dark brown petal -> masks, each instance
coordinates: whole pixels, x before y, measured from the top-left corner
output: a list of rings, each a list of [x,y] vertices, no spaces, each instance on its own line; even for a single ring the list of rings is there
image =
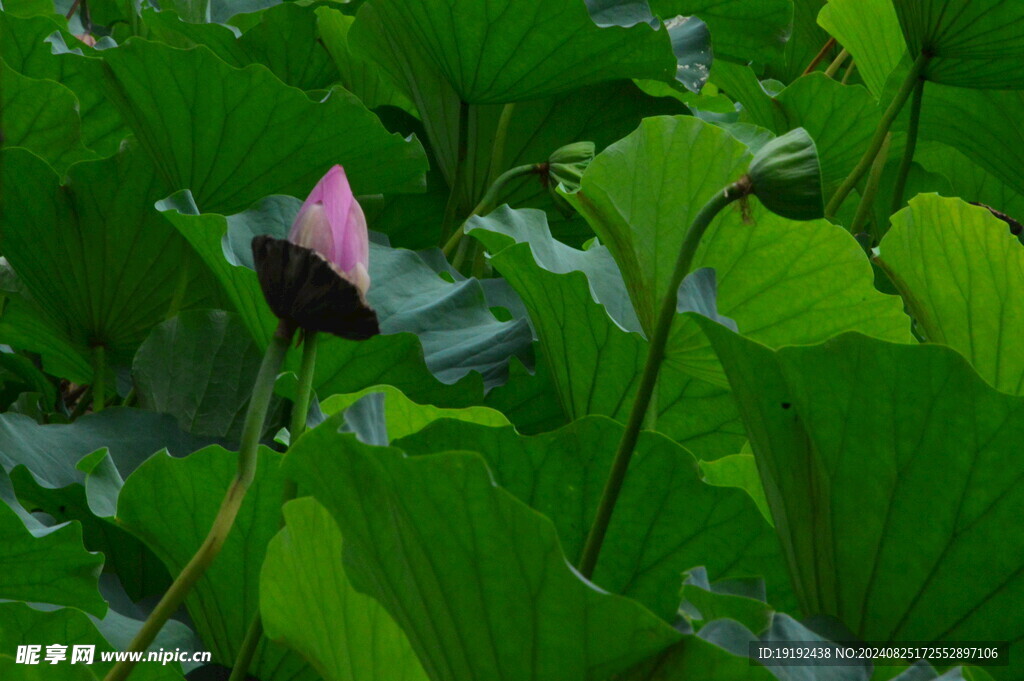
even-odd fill
[[[282,239],[262,235],[253,238],[252,245],[255,267],[261,287],[268,304],[277,317],[305,330],[330,333],[350,340],[364,340],[380,333],[376,312],[366,304],[357,288],[347,280],[322,257],[314,251]]]

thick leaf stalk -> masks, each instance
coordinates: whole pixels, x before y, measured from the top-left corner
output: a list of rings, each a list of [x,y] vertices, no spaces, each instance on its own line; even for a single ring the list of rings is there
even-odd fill
[[[442,248],[445,257],[451,257],[465,234],[465,224],[468,219],[476,215],[485,214],[494,208],[497,201],[508,184],[515,179],[538,172],[536,164],[528,164],[513,168],[505,172],[494,181],[478,204],[472,210],[456,231],[452,235]]]
[[[891,138],[891,132],[886,137],[880,150],[872,165],[872,169],[869,175],[854,218],[850,226],[850,232],[855,235],[861,233],[870,218],[874,204],[881,182],[882,175],[887,161]],[[875,238],[880,238],[885,225],[875,225]]]
[[[98,413],[102,411],[105,405],[106,360],[105,355],[105,348],[102,344],[98,344],[93,347],[93,362],[94,376],[92,390],[92,404],[94,413]]]
[[[893,195],[893,201],[890,214],[898,212],[904,206],[904,197],[907,180],[914,156],[919,132],[921,108],[925,83],[925,79],[919,78],[913,94],[906,145],[899,169]]]
[[[744,177],[716,193],[699,211],[686,234],[650,340],[640,384],[612,465],[598,508],[579,561],[579,571],[587,580],[592,577],[618,497],[621,491],[635,446],[656,386],[659,371],[664,358],[671,325],[677,310],[678,289],[691,268],[700,240],[716,216],[729,204],[748,195],[752,190],[749,178]]]
[[[825,217],[830,218],[836,214],[851,191],[869,170],[896,118],[919,82],[922,73],[929,60],[929,54],[921,53],[915,61],[900,89],[886,110],[864,154],[858,164],[842,183],[826,206]]]
[[[259,439],[264,427],[266,414],[273,392],[273,387],[294,332],[291,326],[282,322],[271,339],[255,382],[245,419],[239,453],[238,470],[225,495],[208,535],[193,557],[174,581],[131,642],[127,652],[143,652],[150,646],[166,622],[179,607],[191,589],[205,573],[220,552],[232,528],[245,495],[255,476]],[[123,681],[131,674],[136,661],[123,660],[114,665],[103,681]]]
[[[307,332],[303,344],[303,353],[295,399],[291,414],[289,430],[290,445],[297,441],[305,429],[311,397],[317,350],[317,332]],[[244,681],[263,633],[261,613],[258,608],[253,616],[236,658],[228,681]],[[295,498],[297,494],[297,487],[293,480],[286,480],[282,501],[282,505]]]

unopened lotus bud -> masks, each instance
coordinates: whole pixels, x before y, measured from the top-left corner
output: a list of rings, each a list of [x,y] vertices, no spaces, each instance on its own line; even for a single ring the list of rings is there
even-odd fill
[[[550,186],[555,187],[560,184],[569,192],[578,191],[583,174],[595,156],[595,145],[591,142],[577,142],[562,147],[552,153],[548,160],[548,172],[550,180]]]
[[[314,188],[302,206],[289,232],[289,240],[296,244],[312,249],[320,254],[365,295],[370,283],[368,271],[369,251],[369,241],[366,220],[363,212],[352,192],[343,168],[335,164]]]
[[[365,339],[380,332],[376,315],[368,305],[365,297],[370,285],[369,265],[369,240],[365,216],[352,192],[342,167],[335,164],[314,188],[302,206],[293,223],[287,240],[264,236],[255,237],[252,244],[257,273],[262,289],[270,307],[278,317],[306,330],[327,332],[351,339]]]
[[[824,207],[820,164],[814,141],[803,128],[798,128],[767,143],[756,153],[747,173],[752,189],[762,204],[774,213],[793,220],[809,220],[824,217]]]

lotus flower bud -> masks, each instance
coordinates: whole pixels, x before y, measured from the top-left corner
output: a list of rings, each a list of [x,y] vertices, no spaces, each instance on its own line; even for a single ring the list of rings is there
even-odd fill
[[[365,216],[358,202],[353,195],[343,168],[339,165],[334,165],[314,188],[302,206],[290,230],[289,239],[293,243],[317,251],[365,296],[370,284],[368,269],[369,251],[369,241]]]
[[[568,192],[576,192],[579,188],[583,173],[595,156],[595,146],[593,142],[577,142],[562,147],[553,152],[548,159],[548,172],[550,180],[550,186],[554,187],[561,183]]]
[[[766,208],[779,215],[794,220],[808,220],[820,218],[824,215],[824,206],[820,165],[814,141],[803,128],[798,128],[767,143],[755,155],[747,174],[752,186],[752,191]]]
[[[364,213],[353,195],[342,166],[334,165],[314,188],[302,206],[293,223],[287,240],[262,235],[254,238],[252,245],[257,274],[265,297],[274,314],[295,327],[311,331],[323,331],[354,340],[363,340],[380,332],[376,314],[365,300],[369,286],[369,239]]]

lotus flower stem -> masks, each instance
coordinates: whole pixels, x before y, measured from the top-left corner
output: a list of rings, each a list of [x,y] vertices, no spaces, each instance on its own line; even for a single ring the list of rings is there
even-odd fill
[[[311,396],[317,349],[317,332],[306,332],[303,344],[303,352],[295,400],[292,408],[289,431],[289,446],[295,443],[305,430]],[[246,678],[251,662],[263,633],[261,613],[258,607],[253,615],[246,633],[238,652],[228,681],[242,681]],[[285,480],[282,505],[297,497],[297,486],[293,480]]]
[[[750,193],[751,187],[749,179],[745,177],[716,193],[701,209],[695,217],[686,234],[651,337],[640,383],[595,516],[579,561],[579,570],[587,580],[592,577],[613,512],[627,472],[636,443],[655,389],[671,326],[677,310],[678,290],[684,278],[690,271],[700,240],[713,220],[726,206]]]
[[[841,80],[841,84],[846,85],[857,68],[857,64],[855,61],[851,61],[851,62],[845,71],[842,79]]]
[[[106,372],[105,347],[102,344],[93,345],[93,366],[94,372],[92,398],[93,413],[98,413],[103,410],[106,396],[105,392]]]
[[[515,107],[515,102],[508,102],[503,107],[495,130],[490,163],[489,179],[492,186],[496,180],[504,162],[504,155],[508,131]]]
[[[922,52],[915,61],[907,77],[896,95],[884,113],[880,122],[861,160],[842,183],[826,206],[825,217],[830,218],[836,214],[844,201],[863,176],[867,173],[893,123],[916,86],[930,57],[927,53]]]
[[[847,58],[848,58],[850,54],[844,47],[831,64],[830,64],[825,71],[825,75],[830,78],[833,78]]]
[[[466,162],[468,154],[468,133],[470,109],[466,102],[460,101],[458,124],[458,133],[455,166],[450,182],[450,191],[443,218],[442,235],[448,235],[452,229],[458,217],[466,171]]]
[[[540,164],[528,164],[515,167],[505,172],[494,181],[483,197],[445,244],[442,249],[445,256],[450,257],[461,240],[465,232],[466,221],[473,216],[487,213],[494,208],[495,204],[508,183],[517,178],[527,175],[537,173]]]
[[[899,169],[895,186],[890,214],[898,212],[904,206],[904,197],[908,175],[913,161],[917,143],[925,79],[919,78],[913,93],[906,145]]]
[[[855,235],[861,232],[871,215],[877,193],[881,182],[881,178],[888,158],[888,153],[891,141],[891,132],[886,137],[880,150],[872,165],[872,169],[869,175],[854,218],[850,226],[850,232]],[[880,237],[882,226],[875,225],[876,236]]]
[[[131,642],[127,650],[131,652],[143,652],[150,646],[166,622],[179,607],[191,589],[215,560],[228,537],[246,493],[255,476],[259,441],[264,425],[266,414],[273,392],[274,384],[294,332],[292,325],[282,322],[274,334],[268,347],[254,385],[244,423],[238,459],[238,470],[226,493],[209,533],[193,557],[174,581]],[[117,663],[107,674],[104,681],[124,681],[131,673],[136,662],[124,660]]]
[[[244,681],[247,677],[249,668],[256,649],[263,634],[262,620],[258,607],[250,622],[230,674],[228,681]]]
[[[295,402],[292,410],[290,422],[290,444],[294,442],[305,430],[312,390],[317,351],[317,332],[306,332],[303,344],[303,353],[298,382]]]
[[[824,59],[830,50],[835,46],[837,41],[834,37],[830,37],[825,43],[821,49],[808,65],[803,72],[802,75],[807,75],[815,70],[815,69]]]

